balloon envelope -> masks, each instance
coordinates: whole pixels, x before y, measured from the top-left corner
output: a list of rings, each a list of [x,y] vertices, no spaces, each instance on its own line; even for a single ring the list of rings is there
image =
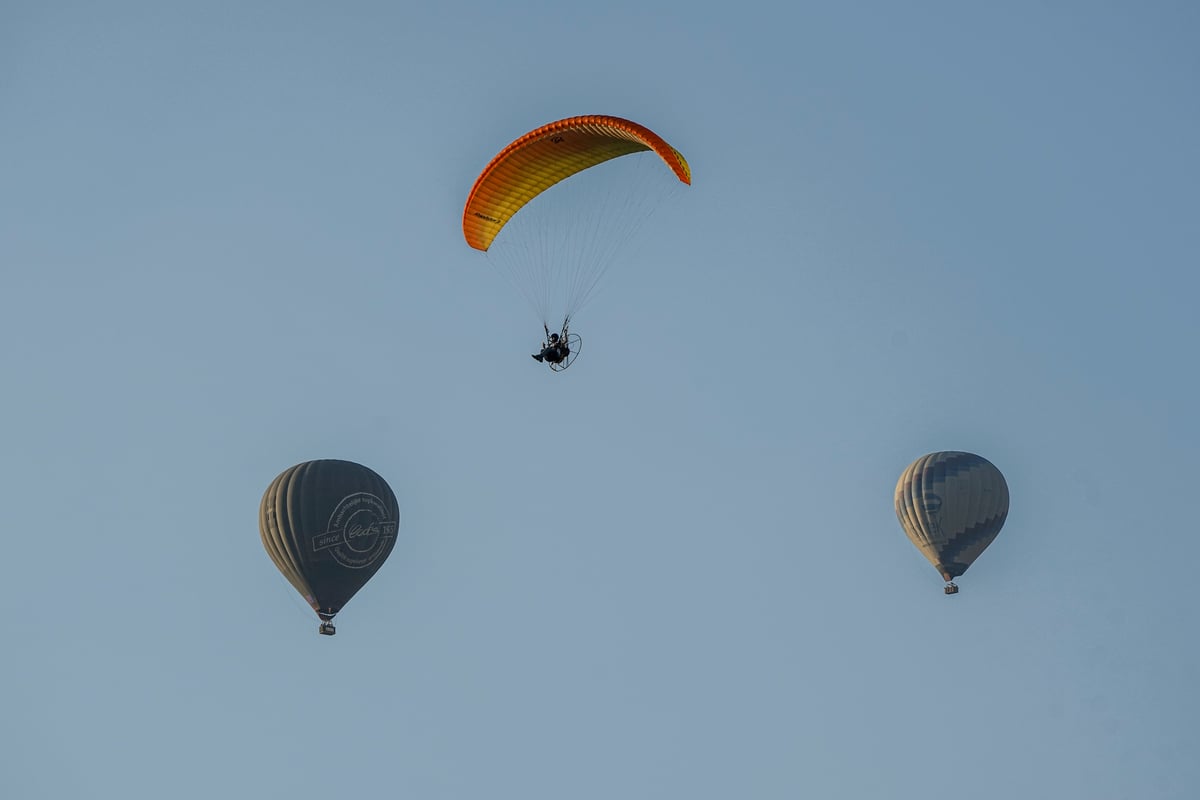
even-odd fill
[[[394,494],[383,478],[365,466],[341,460],[315,460],[293,466],[279,475],[264,493],[260,507],[260,533],[264,547],[276,566],[323,620],[330,621],[383,564],[395,544],[399,526],[399,508]]]
[[[947,581],[964,573],[995,538],[1004,524],[1009,508],[1009,492],[1004,477],[996,467],[980,456],[965,452],[947,451],[932,453],[917,459],[901,474],[895,490],[895,509],[902,528],[913,543]]]

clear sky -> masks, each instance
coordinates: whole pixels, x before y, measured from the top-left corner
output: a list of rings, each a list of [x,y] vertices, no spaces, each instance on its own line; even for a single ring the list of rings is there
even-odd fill
[[[2,445],[4,646],[0,666],[0,794],[6,798],[616,798],[902,800],[932,797],[1186,800],[1200,795],[1196,625],[1197,293],[1200,163],[1200,6],[1190,2],[610,3],[7,2],[0,2],[0,367],[4,374]],[[545,121],[597,112],[642,121],[686,154],[695,174],[576,320],[586,348],[572,370],[556,376],[528,359],[542,334],[526,303],[461,235],[462,204],[477,172],[507,142]],[[338,636],[318,637],[315,617],[265,556],[256,526],[260,495],[279,471],[312,457],[357,460],[384,475],[398,495],[404,520],[392,558],[338,618]],[[947,599],[937,574],[902,534],[891,504],[896,477],[913,458],[943,448],[979,452],[1006,474],[1013,506],[1003,532]]]

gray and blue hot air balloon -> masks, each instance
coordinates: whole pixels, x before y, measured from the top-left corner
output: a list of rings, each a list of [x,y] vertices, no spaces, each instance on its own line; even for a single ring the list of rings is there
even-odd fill
[[[1009,508],[1009,491],[1004,477],[996,467],[983,457],[966,452],[946,451],[932,453],[917,459],[902,472],[895,490],[895,509],[901,525],[909,539],[933,565],[946,582],[945,594],[955,594],[959,589],[952,579],[963,574],[996,537],[1004,524]]]
[[[278,569],[314,609],[320,619],[319,634],[334,635],[333,618],[382,566],[396,543],[401,516],[396,497],[384,479],[368,467],[349,461],[325,459],[303,462],[282,472],[267,488],[260,505],[259,527],[263,546]]]

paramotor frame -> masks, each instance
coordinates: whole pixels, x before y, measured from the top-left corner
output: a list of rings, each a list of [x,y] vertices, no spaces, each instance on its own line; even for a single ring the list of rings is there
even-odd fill
[[[573,333],[569,333],[566,337],[568,349],[568,356],[561,362],[548,364],[551,370],[555,372],[559,372],[568,368],[578,356],[581,349],[581,337],[577,334]]]

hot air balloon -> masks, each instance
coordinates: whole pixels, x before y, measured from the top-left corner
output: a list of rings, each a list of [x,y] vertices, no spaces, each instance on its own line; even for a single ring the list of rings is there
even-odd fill
[[[907,536],[946,581],[945,594],[957,594],[958,588],[952,579],[963,574],[996,537],[1004,524],[1009,508],[1009,492],[1004,477],[994,465],[980,456],[965,452],[947,451],[932,453],[917,459],[902,472],[895,490],[895,508],[898,519]]]
[[[260,506],[259,528],[263,544],[273,563],[319,615],[319,633],[332,636],[336,630],[331,620],[380,568],[396,543],[400,518],[396,497],[384,479],[367,467],[349,461],[316,459],[293,466],[276,477],[264,494]]]
[[[496,155],[477,178],[469,194],[463,213],[463,237],[472,248],[482,251],[530,303],[542,323],[547,338],[534,358],[558,371],[569,366],[579,352],[580,338],[568,329],[572,316],[587,302],[621,249],[646,222],[654,209],[682,186],[692,183],[690,168],[681,154],[650,129],[620,117],[592,115],[566,118],[540,127],[516,139]]]

